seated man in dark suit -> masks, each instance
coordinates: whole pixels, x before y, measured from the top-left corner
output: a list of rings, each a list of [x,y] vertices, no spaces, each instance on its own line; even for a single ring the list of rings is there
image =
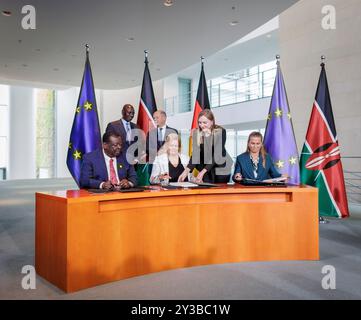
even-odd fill
[[[153,120],[157,127],[149,131],[146,138],[146,152],[149,158],[149,163],[153,163],[158,151],[164,144],[168,135],[172,133],[178,134],[177,130],[166,125],[167,116],[165,111],[161,110],[158,110],[153,113]]]
[[[126,161],[124,153],[122,151],[122,141],[121,136],[113,132],[106,132],[103,136],[103,148],[91,152],[84,155],[81,169],[80,184],[81,188],[98,188],[108,190],[114,189],[115,190],[130,188],[137,185],[137,176],[133,166]]]

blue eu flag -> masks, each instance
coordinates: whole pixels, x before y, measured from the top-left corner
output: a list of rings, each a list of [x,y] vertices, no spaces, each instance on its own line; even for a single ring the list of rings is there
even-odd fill
[[[290,111],[283,77],[280,66],[280,62],[277,60],[277,70],[270,107],[268,117],[264,140],[264,145],[267,151],[271,156],[278,171],[289,176],[289,182],[293,184],[300,184],[299,163],[299,159],[297,147],[294,134],[292,120]]]
[[[101,147],[101,140],[100,129],[95,96],[93,80],[92,76],[88,50],[87,49],[85,67],[80,92],[78,102],[76,107],[75,114],[69,141],[67,159],[67,166],[71,174],[79,187],[80,174],[82,159],[84,154],[95,150]]]

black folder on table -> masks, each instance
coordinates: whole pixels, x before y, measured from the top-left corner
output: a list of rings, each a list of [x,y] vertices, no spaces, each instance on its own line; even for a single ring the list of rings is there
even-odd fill
[[[198,185],[198,187],[208,187],[206,188],[211,187],[218,187],[218,186],[217,184],[203,182],[199,183],[194,183]]]
[[[133,187],[131,188],[125,189],[121,189],[118,191],[122,193],[135,192],[140,192],[145,191],[145,188],[143,187]]]
[[[283,181],[278,181],[268,182],[252,179],[243,178],[239,183],[242,185],[247,186],[269,186],[282,187],[286,186],[285,182]]]

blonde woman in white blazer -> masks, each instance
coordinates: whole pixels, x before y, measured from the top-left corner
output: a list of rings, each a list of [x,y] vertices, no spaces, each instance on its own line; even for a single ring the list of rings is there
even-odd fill
[[[187,166],[189,162],[189,157],[181,153],[181,146],[179,137],[176,133],[172,133],[167,136],[166,141],[162,148],[159,151],[153,163],[152,171],[150,179],[150,184],[158,184],[161,180],[165,179],[169,179],[169,182],[177,182],[180,174],[182,173]]]

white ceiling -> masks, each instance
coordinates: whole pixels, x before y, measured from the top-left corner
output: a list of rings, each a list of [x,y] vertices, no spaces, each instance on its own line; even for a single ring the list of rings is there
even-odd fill
[[[275,60],[276,54],[280,54],[279,39],[279,27],[278,16],[231,45],[207,57],[204,62],[206,79],[212,79],[247,68]],[[200,58],[197,63],[175,74],[177,77],[198,79],[200,70]]]
[[[0,0],[0,10],[10,10],[13,14],[9,17],[0,14],[0,83],[27,82],[65,86],[80,86],[84,64],[85,52],[84,46],[86,42],[91,46],[90,56],[95,86],[100,89],[118,89],[137,86],[141,83],[144,66],[144,49],[149,50],[150,68],[153,80],[164,78],[198,62],[201,55],[208,57],[228,46],[279,14],[298,0],[174,0],[173,7],[165,7],[162,0],[62,0]],[[27,4],[33,5],[36,10],[36,30],[24,30],[21,26],[21,7]],[[230,26],[229,22],[235,20],[240,22],[235,26]],[[127,41],[128,37],[133,37],[135,41]]]

